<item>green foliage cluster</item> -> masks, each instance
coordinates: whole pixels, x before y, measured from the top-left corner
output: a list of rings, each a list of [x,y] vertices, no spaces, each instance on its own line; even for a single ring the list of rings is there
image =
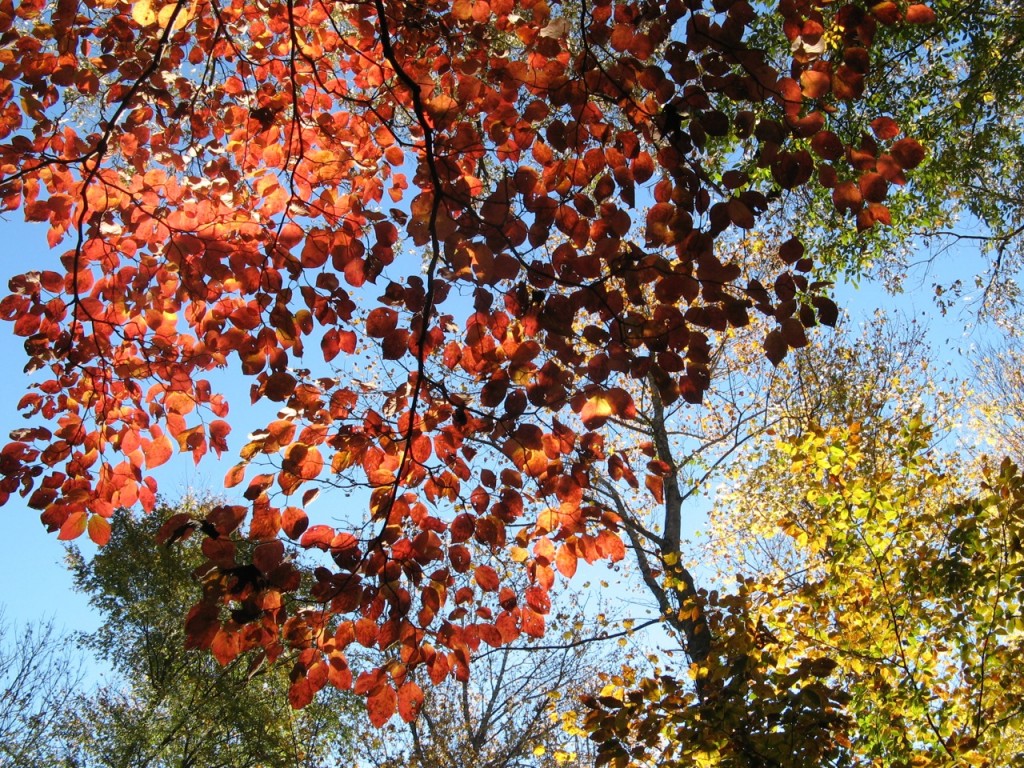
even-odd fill
[[[938,0],[929,4],[935,11],[937,22],[930,25],[879,25],[872,50],[873,64],[865,88],[864,109],[836,114],[836,133],[852,145],[871,135],[870,119],[877,114],[890,115],[901,129],[921,140],[927,150],[925,162],[908,176],[906,186],[891,188],[886,203],[891,212],[891,224],[858,232],[847,226],[828,200],[831,190],[815,186],[785,195],[776,220],[797,224],[800,237],[819,261],[822,274],[857,279],[877,277],[890,289],[899,290],[910,266],[955,246],[977,247],[986,260],[961,271],[956,284],[935,287],[938,293],[984,287],[988,310],[995,314],[1019,298],[1016,274],[1024,264],[1024,201],[1019,182],[1024,173],[1024,6],[1018,0]],[[765,15],[754,33],[757,43],[779,61],[790,52],[781,48],[771,17]]]
[[[356,701],[336,691],[303,710],[295,712],[287,702],[288,676],[282,667],[252,668],[247,657],[222,666],[207,654],[186,648],[183,618],[196,599],[200,588],[192,573],[202,560],[197,542],[174,548],[155,545],[155,536],[162,522],[175,511],[164,507],[141,519],[121,511],[110,542],[89,560],[73,549],[70,558],[75,584],[105,619],[100,629],[84,638],[85,644],[111,666],[117,677],[83,702],[80,711],[91,713],[82,725],[81,748],[85,765],[107,768],[221,768],[317,768],[335,764],[351,742]],[[196,505],[186,500],[182,508]]]

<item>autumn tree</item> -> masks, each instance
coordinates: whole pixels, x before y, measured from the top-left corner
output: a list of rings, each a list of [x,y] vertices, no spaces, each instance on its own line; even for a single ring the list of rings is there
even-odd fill
[[[46,224],[60,261],[14,278],[0,311],[24,340],[34,383],[19,405],[29,422],[2,451],[0,501],[19,493],[62,540],[84,534],[106,544],[116,508],[156,506],[156,469],[180,452],[193,459],[238,452],[224,483],[244,497],[200,515],[178,514],[161,529],[163,541],[202,536],[204,596],[186,617],[189,644],[209,649],[224,665],[252,651],[273,660],[295,653],[290,700],[301,707],[328,683],[366,697],[373,720],[414,719],[425,696],[413,673],[465,681],[475,653],[544,633],[556,572],[572,575],[578,561],[621,560],[633,531],[595,478],[636,474],[604,441],[606,424],[636,419],[638,386],[654,409],[701,403],[710,385],[716,339],[759,318],[765,355],[775,363],[807,342],[805,327],[834,322],[836,311],[799,240],[783,236],[766,276],[752,277],[735,258],[735,243],[785,190],[821,185],[846,226],[885,224],[888,195],[927,154],[881,104],[864,135],[850,138],[838,125],[861,108],[875,39],[890,24],[928,25],[935,17],[927,7],[786,0],[767,10],[742,0],[552,2],[500,0],[227,3],[220,0],[57,3],[0,1],[0,208]],[[229,446],[229,405],[210,372],[227,366],[250,382],[250,400],[277,410],[240,445]],[[709,634],[684,572],[668,590],[692,659],[706,657]],[[362,491],[366,509],[331,525],[306,513],[322,487]],[[655,436],[644,450],[654,497],[674,510],[673,465]],[[790,52],[779,67],[747,39],[757,20],[768,20]],[[501,578],[490,558],[515,543],[530,586],[518,591]],[[348,650],[353,645],[400,650],[389,666],[352,670]],[[284,540],[324,553],[308,591]],[[377,364],[370,378],[353,372]]]
[[[652,764],[758,766],[826,764],[836,731],[842,727],[841,691],[820,686],[821,698],[811,708],[792,698],[789,691],[799,680],[817,686],[821,665],[801,668],[798,678],[755,659],[754,652],[760,637],[755,607],[746,588],[713,591],[715,580],[687,538],[716,486],[731,472],[754,477],[756,469],[744,461],[787,425],[818,410],[828,394],[805,374],[831,370],[847,349],[833,340],[828,350],[812,346],[787,360],[780,375],[761,355],[756,331],[715,336],[711,383],[706,396],[708,415],[678,403],[666,406],[651,381],[637,394],[637,417],[620,423],[610,436],[613,472],[594,486],[593,494],[617,511],[646,594],[656,602],[655,620],[668,630],[689,663],[664,664],[655,677],[632,674],[611,682],[599,696],[590,698],[589,730],[600,745],[599,764],[628,765],[632,759]],[[743,498],[757,498],[761,487],[752,480]],[[738,530],[749,524],[746,517],[736,516]],[[644,466],[642,481],[630,468]],[[758,682],[749,688],[739,683],[749,678]],[[847,382],[850,366],[837,379]]]
[[[682,636],[697,616],[708,630],[708,650],[684,676],[668,674],[609,685],[592,703],[589,727],[601,745],[601,759],[616,765],[1010,765],[1021,759],[1021,699],[1015,683],[1020,658],[1019,603],[1012,582],[1020,568],[1020,475],[1011,461],[993,465],[953,439],[966,418],[964,390],[935,370],[920,328],[880,325],[829,350],[810,348],[786,362],[790,375],[777,380],[770,408],[779,415],[771,436],[746,444],[726,474],[728,492],[719,492],[709,542],[689,555],[701,568],[650,574],[657,590],[689,590],[691,610],[665,615]],[[705,589],[692,589],[692,573],[702,573]],[[697,696],[702,685],[712,688],[713,696]]]

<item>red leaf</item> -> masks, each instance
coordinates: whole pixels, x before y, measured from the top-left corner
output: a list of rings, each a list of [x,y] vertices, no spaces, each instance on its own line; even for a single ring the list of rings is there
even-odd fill
[[[356,695],[365,695],[375,691],[380,687],[386,685],[386,676],[382,669],[377,668],[364,672],[360,673],[356,681],[353,691]]]
[[[753,228],[755,224],[755,220],[753,212],[748,205],[738,198],[733,197],[727,202],[727,210],[730,220],[737,226],[744,229],[749,229]]]
[[[278,402],[282,402],[290,397],[296,386],[296,379],[291,375],[283,371],[279,371],[272,374],[268,379],[265,386],[264,391],[265,396],[272,401]]]
[[[397,695],[395,689],[389,684],[384,684],[367,698],[367,709],[371,723],[376,727],[383,727],[395,713],[397,708]]]
[[[864,199],[870,202],[880,202],[885,199],[888,189],[888,183],[883,176],[877,173],[868,172],[861,175],[858,181],[858,185]]]
[[[428,668],[428,673],[432,683],[437,686],[446,679],[450,671],[450,668],[447,657],[444,653],[437,653],[432,660],[427,662]]]
[[[449,527],[452,542],[459,543],[466,541],[472,536],[475,531],[475,518],[472,514],[464,513],[457,516],[452,522]]]
[[[876,137],[882,140],[889,140],[894,138],[899,134],[900,130],[898,125],[891,117],[880,117],[871,121],[871,127]]]
[[[401,686],[397,693],[399,715],[406,722],[411,722],[416,719],[424,703],[424,696],[422,691],[418,685],[414,682],[410,681]]]
[[[379,628],[375,621],[366,617],[362,617],[354,623],[354,633],[356,641],[365,647],[369,648],[374,646],[377,642],[379,634]]]
[[[356,346],[356,336],[354,332],[350,331],[341,331],[335,328],[333,328],[326,332],[321,342],[321,348],[326,362],[331,362],[339,353],[354,354]]]
[[[367,317],[365,327],[367,335],[377,338],[382,338],[397,328],[398,313],[389,308],[378,307],[370,312]]]
[[[766,335],[763,345],[767,358],[775,365],[779,365],[786,356],[788,351],[788,347],[780,329],[774,329]]]
[[[396,329],[386,334],[381,343],[382,355],[385,360],[397,360],[404,356],[408,350],[409,338],[409,332],[403,329]]]
[[[295,507],[288,507],[283,511],[281,523],[282,528],[287,536],[292,539],[295,539],[302,535],[307,528],[308,524],[308,517],[303,510]]]
[[[842,213],[848,211],[858,212],[863,205],[863,199],[858,185],[851,181],[846,181],[837,185],[833,191],[832,198],[837,210]]]
[[[477,626],[480,638],[493,648],[499,648],[504,644],[503,637],[500,630],[494,625],[490,624],[482,624]]]
[[[313,687],[304,675],[293,681],[289,689],[288,696],[289,702],[292,708],[298,710],[303,708],[312,702],[315,694]]]
[[[835,134],[829,131],[820,131],[811,138],[811,146],[813,151],[820,157],[827,160],[835,160],[843,156],[844,151],[843,144]]]
[[[925,154],[924,147],[917,141],[911,138],[905,138],[896,142],[891,148],[890,153],[895,160],[905,169],[912,169],[916,167],[923,161]]]
[[[314,525],[303,533],[300,540],[300,546],[304,548],[315,548],[323,550],[328,549],[335,535],[335,531],[332,527],[325,525]]]
[[[838,321],[839,311],[837,306],[834,301],[826,297],[820,296],[816,296],[811,299],[812,305],[816,308],[819,322],[830,327],[834,327]]]
[[[258,541],[275,538],[281,528],[281,515],[277,508],[265,504],[256,506],[249,527],[249,539]]]
[[[905,15],[906,22],[910,24],[931,24],[936,22],[936,14],[932,8],[924,4],[913,4],[907,7]]]
[[[500,585],[500,580],[494,568],[486,565],[480,565],[475,569],[474,578],[478,585],[485,591],[497,591]]]
[[[185,644],[186,648],[209,648],[220,628],[219,609],[218,605],[207,603],[200,603],[191,609],[185,621],[186,640]]]
[[[174,515],[162,524],[155,538],[158,544],[170,544],[188,537],[199,526],[188,513],[179,513]]]
[[[257,546],[253,552],[252,559],[253,565],[259,570],[265,574],[269,574],[282,563],[285,555],[284,543],[279,540],[267,541]]]
[[[549,612],[551,607],[550,599],[546,590],[536,586],[527,589],[524,595],[528,606],[533,610],[541,614],[545,614]]]
[[[432,446],[430,438],[424,435],[418,435],[411,441],[411,453],[413,460],[420,464],[425,464],[430,458],[432,451]]]

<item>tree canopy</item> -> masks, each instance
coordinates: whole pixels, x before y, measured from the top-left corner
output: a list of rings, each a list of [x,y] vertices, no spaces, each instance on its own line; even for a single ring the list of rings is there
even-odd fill
[[[669,709],[692,698],[704,714],[679,726],[686,742],[708,753],[715,738],[736,765],[779,764],[782,751],[807,764],[833,759],[851,695],[833,675],[840,660],[811,653],[786,666],[755,658],[775,630],[758,625],[757,585],[715,598],[700,588],[683,558],[682,507],[747,440],[785,422],[762,395],[798,369],[779,367],[840,313],[828,292],[835,269],[861,267],[856,253],[873,230],[924,220],[943,207],[943,172],[967,189],[966,168],[921,164],[956,145],[948,134],[929,145],[937,69],[895,55],[903,45],[948,32],[943,57],[992,73],[992,93],[1013,92],[1013,75],[986,47],[971,13],[953,22],[920,3],[783,0],[770,8],[743,0],[497,0],[359,1],[84,0],[79,3],[0,0],[0,208],[44,224],[60,262],[13,278],[0,312],[24,341],[33,384],[19,405],[29,422],[0,453],[0,503],[20,494],[59,538],[110,543],[117,508],[157,506],[157,470],[179,453],[198,463],[226,454],[238,458],[223,482],[233,501],[173,516],[159,529],[161,543],[200,537],[202,594],[184,620],[188,645],[209,650],[222,665],[293,657],[289,702],[302,708],[327,684],[366,697],[371,721],[415,720],[425,702],[424,684],[466,683],[474,655],[546,633],[554,584],[586,564],[635,556],[645,586],[694,665],[692,684],[667,676],[645,684]],[[266,422],[236,443],[221,369],[249,385],[249,404],[271,408]],[[602,732],[601,707],[621,708],[615,690],[597,700],[592,721],[606,760],[625,760],[619,725]],[[803,425],[823,443],[793,446],[804,453],[854,441],[853,425]],[[325,490],[357,500],[317,518],[314,501]],[[639,714],[625,731],[654,745],[664,734]],[[865,567],[865,551],[849,546],[843,566]],[[994,122],[972,136],[1009,144]],[[836,591],[821,608],[840,610],[849,596]],[[998,202],[990,222],[1005,221],[1011,208]],[[757,711],[742,708],[756,688]]]

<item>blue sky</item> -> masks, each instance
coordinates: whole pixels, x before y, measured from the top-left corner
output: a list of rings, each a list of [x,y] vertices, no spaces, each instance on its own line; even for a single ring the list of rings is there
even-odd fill
[[[73,598],[71,577],[62,564],[64,549],[54,536],[46,533],[36,512],[27,508],[20,498],[12,498],[0,511],[3,533],[0,539],[0,581],[3,585],[0,602],[6,606],[6,618],[19,624],[54,616],[56,625],[68,630],[89,629],[96,625],[96,619],[81,597]],[[0,222],[6,247],[0,258],[0,288],[6,296],[7,281],[14,274],[54,263],[56,259],[45,243],[45,226],[24,224],[12,217]],[[0,438],[6,443],[11,430],[25,425],[15,406],[25,392],[28,377],[22,372],[25,362],[25,354],[21,339],[13,336],[6,324],[0,331],[0,360],[4,361],[6,375],[0,378]]]

